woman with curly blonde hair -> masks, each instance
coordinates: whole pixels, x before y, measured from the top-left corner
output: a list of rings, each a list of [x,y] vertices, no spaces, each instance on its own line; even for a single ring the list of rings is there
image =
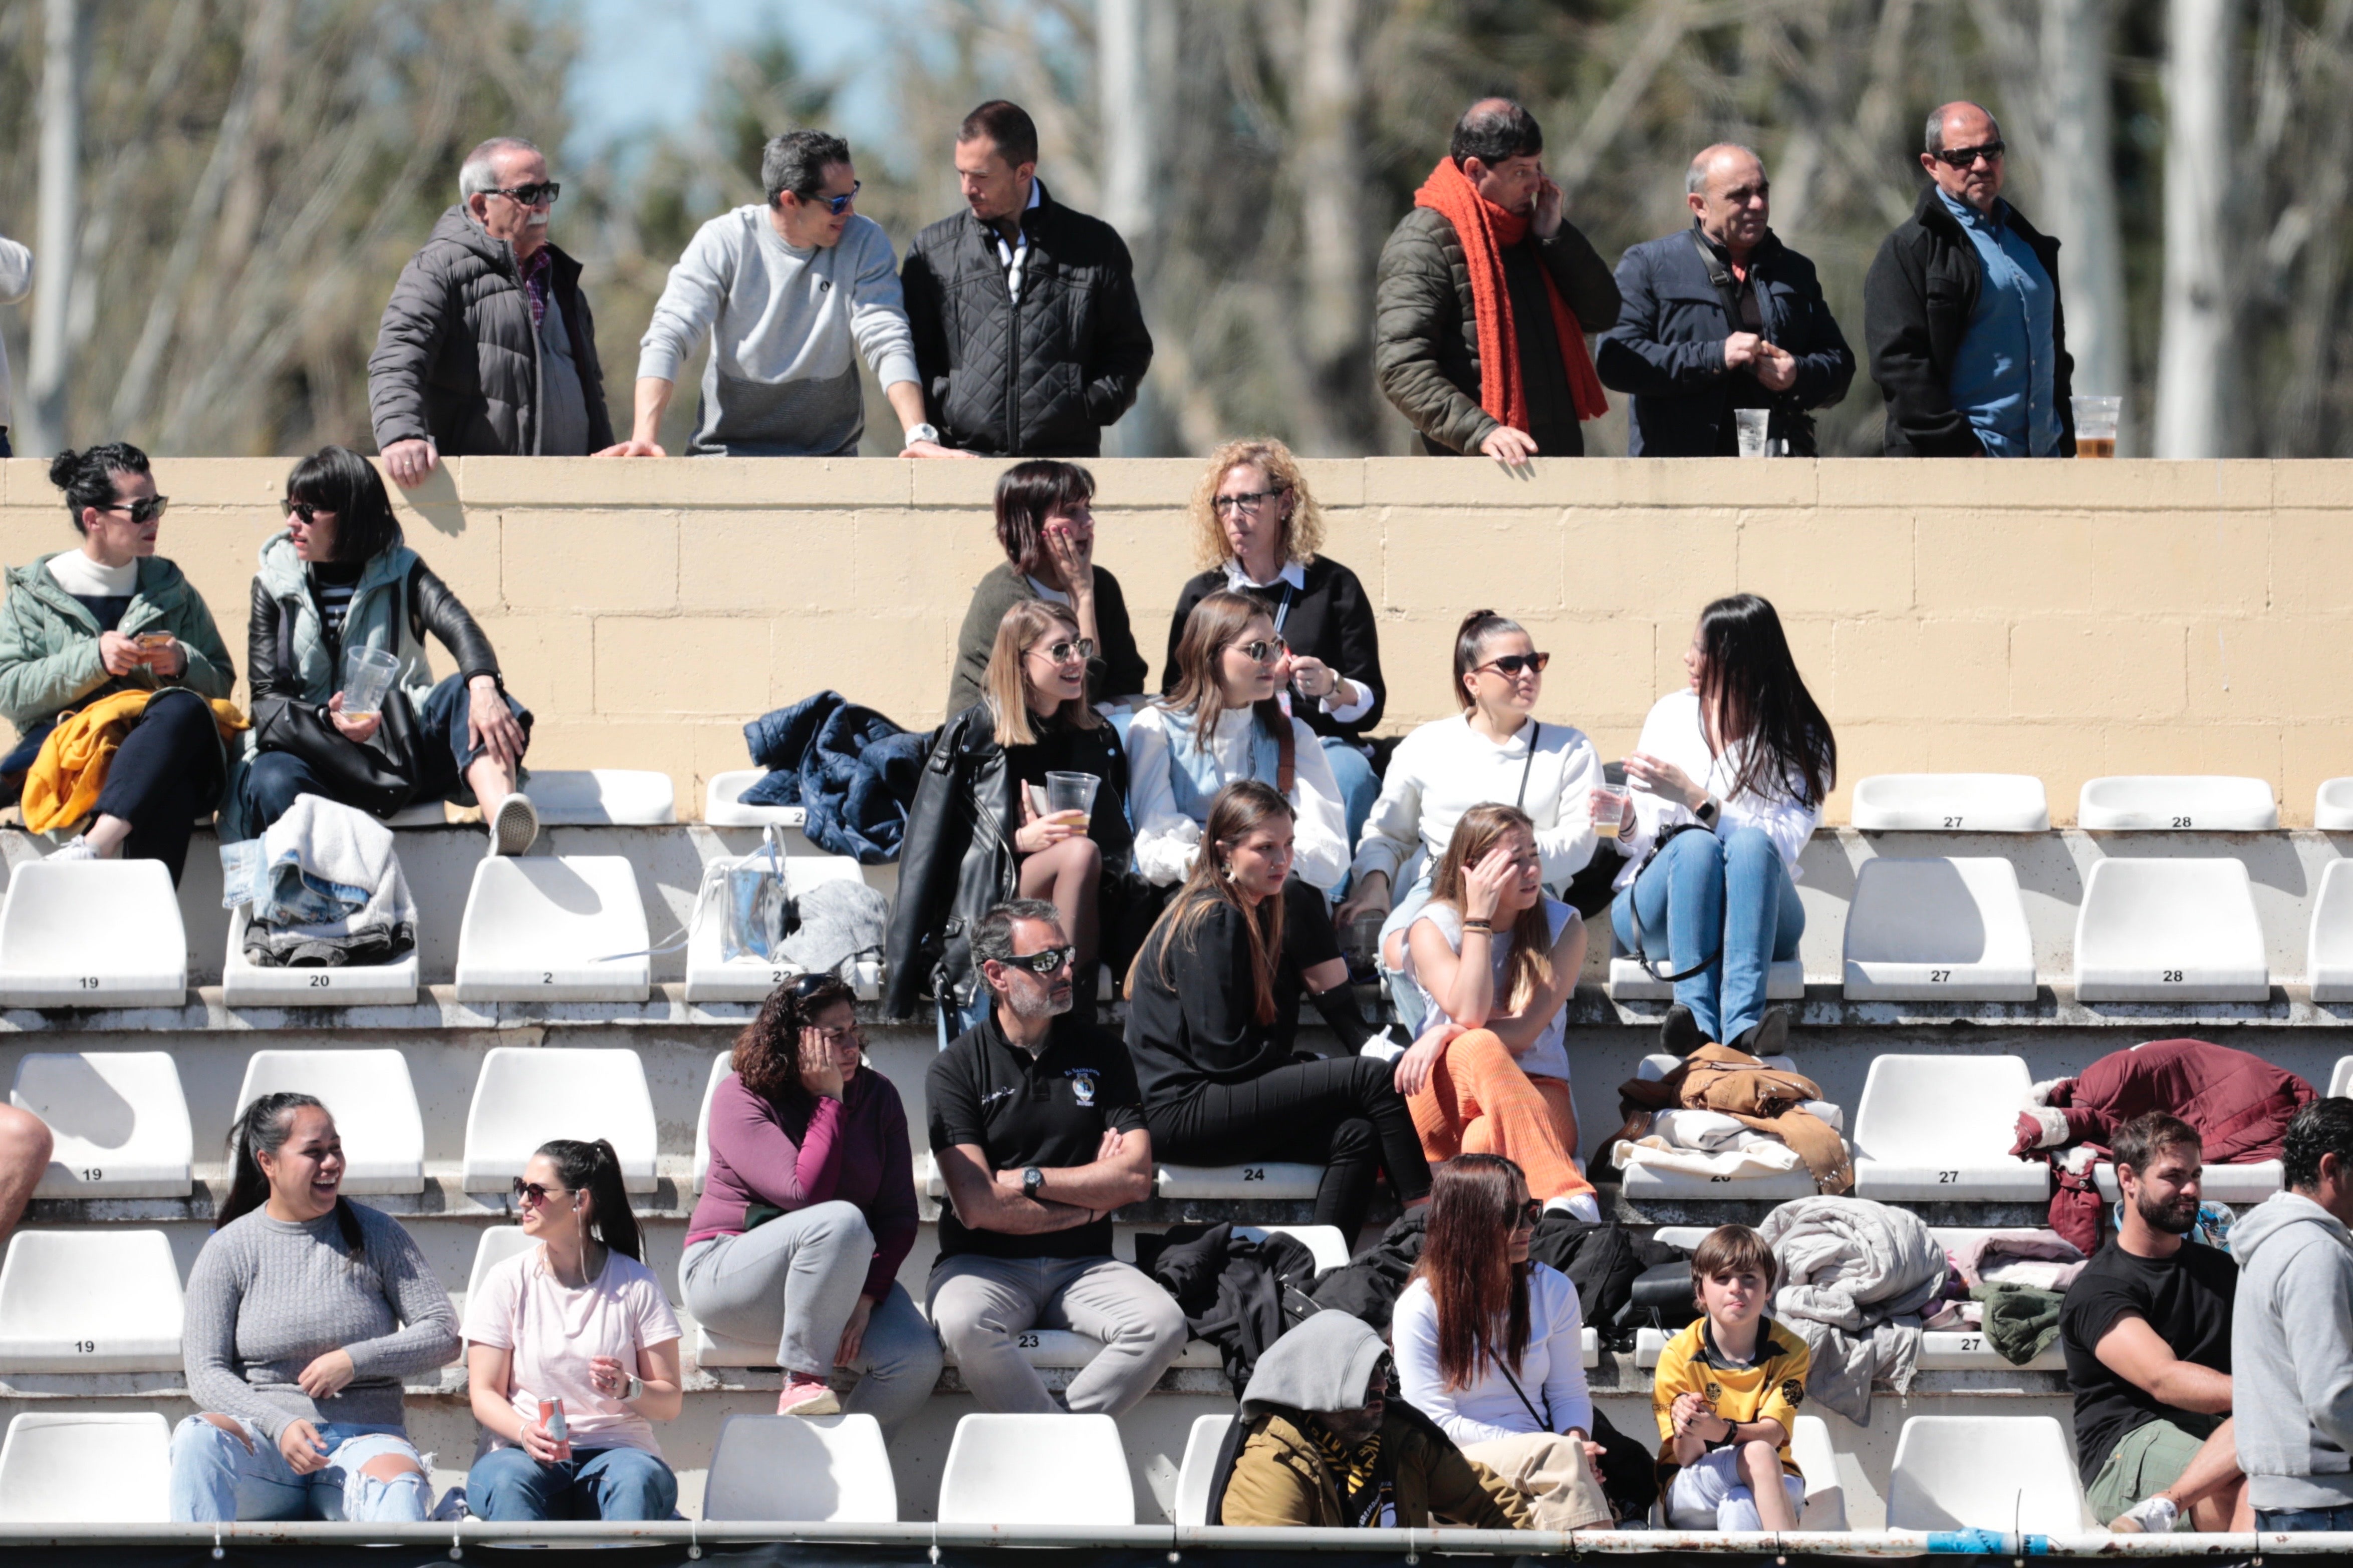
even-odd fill
[[[1356,575],[1346,567],[1320,555],[1324,521],[1295,457],[1280,439],[1258,437],[1226,443],[1212,454],[1188,510],[1197,560],[1206,569],[1185,584],[1171,621],[1163,690],[1173,690],[1178,674],[1176,648],[1194,605],[1213,592],[1229,591],[1253,597],[1265,606],[1287,651],[1278,674],[1292,713],[1315,732],[1329,760],[1344,802],[1351,849],[1379,791],[1379,782],[1362,738],[1379,722],[1385,702],[1374,610]]]

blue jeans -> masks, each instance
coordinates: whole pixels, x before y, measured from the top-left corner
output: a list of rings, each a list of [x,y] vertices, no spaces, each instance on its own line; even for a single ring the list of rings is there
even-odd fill
[[[481,745],[470,743],[470,693],[463,674],[453,674],[436,684],[420,709],[417,729],[417,804],[448,799],[463,806],[477,804],[464,771],[485,752]],[[304,761],[290,752],[265,752],[254,755],[242,787],[249,830],[258,837],[287,812],[300,794],[334,797]],[[524,733],[526,746],[533,720],[530,711],[510,696],[504,700]]]
[[[1381,784],[1360,743],[1337,737],[1321,736],[1321,744],[1334,774],[1345,811],[1348,847],[1353,854],[1370,812],[1377,799]]]
[[[417,1451],[399,1426],[313,1424],[327,1452],[327,1465],[307,1476],[297,1476],[273,1440],[239,1422],[240,1435],[225,1430],[202,1415],[182,1421],[170,1442],[169,1514],[175,1523],[255,1521],[345,1521],[366,1523],[422,1522],[430,1509],[430,1486]],[[387,1481],[362,1473],[368,1461],[389,1456],[404,1457],[419,1468]]]
[[[2353,1507],[2334,1509],[2254,1510],[2255,1529],[2260,1532],[2353,1532]]]
[[[675,1511],[677,1483],[671,1468],[657,1455],[631,1447],[575,1448],[572,1459],[554,1464],[542,1464],[519,1447],[491,1449],[474,1463],[467,1478],[467,1507],[475,1517],[499,1521],[655,1521],[670,1519]]]
[[[1762,829],[1740,826],[1721,836],[1702,830],[1678,834],[1612,905],[1611,919],[1620,944],[1630,954],[1637,950],[1637,919],[1651,961],[1662,973],[1682,973],[1708,959],[1704,968],[1674,985],[1674,1000],[1691,1009],[1704,1039],[1728,1043],[1762,1020],[1766,1007],[1769,964],[1796,957],[1805,921],[1802,906],[1776,847]]]

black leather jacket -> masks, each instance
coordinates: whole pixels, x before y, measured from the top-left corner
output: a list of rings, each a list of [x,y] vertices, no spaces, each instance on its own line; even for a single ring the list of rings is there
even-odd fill
[[[944,724],[934,738],[905,828],[886,947],[885,1016],[911,1017],[927,984],[936,998],[945,987],[960,1004],[970,1002],[977,984],[968,933],[987,910],[1018,895],[1018,857],[1011,841],[1021,822],[1015,771],[995,737],[993,711],[984,703],[966,710]],[[1115,731],[1106,723],[1092,730],[1064,730],[1057,738],[1056,767],[1093,773],[1103,780],[1090,830],[1103,857],[1101,925],[1111,930],[1132,856],[1132,833],[1126,822],[1127,765]],[[1095,978],[1088,974],[1076,982],[1092,988]]]
[[[293,600],[274,597],[263,577],[257,574],[252,583],[248,633],[249,710],[257,728],[279,702],[323,704],[333,692],[304,690],[298,675],[283,667],[281,626],[290,627],[301,606]],[[419,642],[428,634],[448,648],[466,679],[481,674],[500,677],[496,656],[488,639],[458,598],[420,559],[412,569],[405,585],[411,635]]]

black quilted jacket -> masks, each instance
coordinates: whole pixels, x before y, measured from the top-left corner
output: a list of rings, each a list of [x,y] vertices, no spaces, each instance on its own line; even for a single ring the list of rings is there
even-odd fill
[[[1129,250],[1111,226],[1056,203],[1041,184],[1039,203],[1022,220],[1030,243],[1020,301],[1012,300],[993,231],[967,210],[924,228],[911,246],[902,267],[902,283],[929,421],[941,429],[944,444],[989,456],[1082,458],[1100,454],[1102,428],[1117,421],[1134,403],[1154,349],[1135,290]]]

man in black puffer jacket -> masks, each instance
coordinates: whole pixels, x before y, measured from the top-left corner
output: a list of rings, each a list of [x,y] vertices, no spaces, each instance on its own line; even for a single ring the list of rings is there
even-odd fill
[[[516,138],[495,138],[470,152],[460,172],[461,204],[448,209],[401,273],[384,313],[369,367],[369,395],[375,438],[395,481],[412,489],[431,471],[438,455],[588,455],[614,444],[591,312],[579,286],[581,264],[547,241],[546,225],[557,194],[539,149]]]
[[[901,276],[928,415],[942,445],[989,457],[1083,458],[1100,454],[1102,428],[1116,422],[1134,403],[1154,351],[1135,289],[1129,250],[1112,226],[1056,203],[1036,177],[1037,134],[1029,116],[1013,103],[994,100],[968,114],[958,132],[955,159],[968,210],[923,229],[908,250]]]

